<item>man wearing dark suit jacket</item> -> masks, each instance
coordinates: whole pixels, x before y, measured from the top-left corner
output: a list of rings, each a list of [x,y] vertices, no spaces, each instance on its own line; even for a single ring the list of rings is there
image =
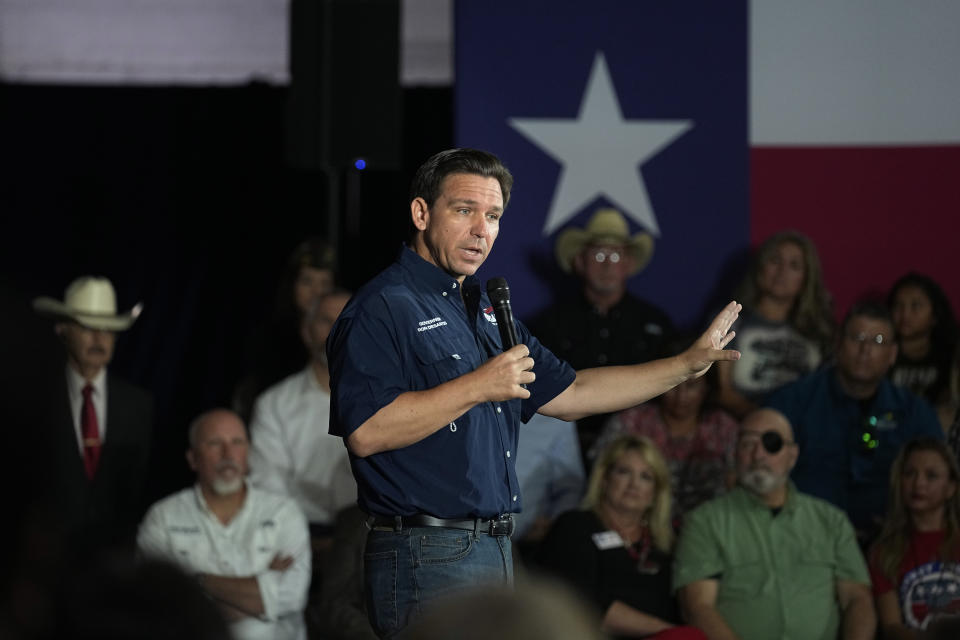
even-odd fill
[[[51,485],[56,515],[65,533],[75,542],[97,548],[132,545],[137,525],[145,507],[143,490],[152,436],[152,401],[147,392],[106,372],[113,355],[116,331],[127,330],[139,315],[140,304],[126,314],[117,314],[115,291],[108,279],[83,276],[69,285],[63,302],[50,298],[37,298],[33,307],[41,314],[56,319],[55,331],[66,349],[66,365],[51,401],[57,403],[57,423],[51,444]]]

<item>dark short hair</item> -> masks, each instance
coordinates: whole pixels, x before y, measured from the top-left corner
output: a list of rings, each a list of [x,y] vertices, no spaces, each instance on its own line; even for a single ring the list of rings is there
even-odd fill
[[[864,317],[885,322],[890,325],[894,333],[894,338],[896,338],[896,328],[890,310],[882,300],[873,298],[867,298],[854,303],[845,316],[841,325],[841,337],[844,335],[851,320],[855,317]]]
[[[442,183],[447,176],[454,174],[469,174],[495,178],[499,183],[505,209],[508,204],[513,182],[513,178],[510,172],[495,155],[485,151],[467,148],[456,148],[439,152],[431,157],[419,167],[411,184],[410,201],[421,196],[431,208],[439,196]]]

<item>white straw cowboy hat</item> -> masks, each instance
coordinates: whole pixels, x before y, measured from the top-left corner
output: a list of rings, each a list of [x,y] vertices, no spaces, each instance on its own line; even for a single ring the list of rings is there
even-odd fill
[[[142,310],[142,304],[138,304],[125,314],[117,314],[115,291],[109,279],[85,276],[73,281],[66,289],[63,302],[49,297],[39,297],[33,301],[33,307],[40,314],[56,318],[68,318],[88,328],[112,331],[120,331],[128,329],[134,322]]]
[[[651,234],[640,232],[630,235],[627,221],[619,211],[611,208],[604,208],[596,211],[583,229],[574,227],[567,228],[558,234],[555,246],[555,254],[561,268],[568,273],[572,271],[572,260],[586,246],[608,244],[623,245],[625,249],[634,259],[629,275],[633,275],[643,269],[652,257],[654,243]]]

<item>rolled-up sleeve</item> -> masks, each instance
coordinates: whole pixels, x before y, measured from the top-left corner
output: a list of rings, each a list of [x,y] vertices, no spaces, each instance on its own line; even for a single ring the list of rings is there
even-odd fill
[[[328,343],[328,351],[331,374],[331,412],[330,433],[346,438],[384,406],[388,405],[401,394],[414,387],[404,376],[405,369],[388,306],[382,296],[375,296],[367,299],[356,313],[339,319]]]

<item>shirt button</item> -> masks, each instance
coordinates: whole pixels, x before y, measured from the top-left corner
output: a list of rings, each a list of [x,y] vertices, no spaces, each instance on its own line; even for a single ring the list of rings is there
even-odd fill
[[[599,353],[596,358],[598,363],[602,365],[606,363],[608,359],[606,355],[607,354]]]
[[[442,294],[445,297],[449,294],[445,291],[443,291]]]
[[[512,498],[513,501],[516,502],[518,498],[515,494]]]
[[[502,413],[502,410],[500,406],[497,406],[496,409],[497,413]]]
[[[454,282],[451,287],[452,289],[456,289],[457,288],[457,284],[458,283]]]
[[[511,457],[511,453],[510,451],[506,451],[506,457],[509,458]]]

